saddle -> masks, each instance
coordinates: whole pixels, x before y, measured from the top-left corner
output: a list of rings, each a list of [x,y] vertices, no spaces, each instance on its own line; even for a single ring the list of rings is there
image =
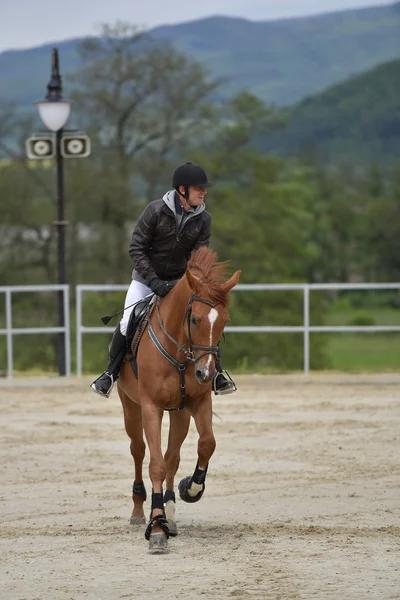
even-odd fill
[[[127,345],[128,351],[124,358],[124,362],[130,363],[133,372],[136,378],[138,378],[138,370],[136,358],[138,347],[142,336],[146,328],[157,301],[157,296],[155,295],[149,299],[144,299],[135,306],[131,314],[127,330]]]

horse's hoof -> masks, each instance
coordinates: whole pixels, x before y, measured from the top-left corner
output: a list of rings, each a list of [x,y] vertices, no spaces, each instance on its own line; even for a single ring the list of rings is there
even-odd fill
[[[149,543],[149,553],[154,554],[165,554],[169,552],[168,545],[167,535],[163,532],[161,533],[154,533],[150,534]]]
[[[205,484],[197,484],[192,481],[192,477],[188,476],[181,480],[178,487],[180,498],[184,501],[188,503],[194,503],[200,500],[204,492],[205,488]],[[193,491],[197,491],[198,489],[197,494],[193,495]]]
[[[136,517],[132,516],[130,519],[130,525],[141,525],[147,522],[144,516],[142,517]]]

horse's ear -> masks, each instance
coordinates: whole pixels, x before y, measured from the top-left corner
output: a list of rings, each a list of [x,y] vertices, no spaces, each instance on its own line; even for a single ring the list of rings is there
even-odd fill
[[[199,278],[194,275],[189,271],[191,270],[187,270],[186,273],[186,277],[190,287],[196,294],[200,294],[201,286]]]
[[[237,285],[241,272],[242,271],[238,270],[231,276],[229,280],[222,284],[221,287],[224,291],[224,292],[228,293],[231,289]]]

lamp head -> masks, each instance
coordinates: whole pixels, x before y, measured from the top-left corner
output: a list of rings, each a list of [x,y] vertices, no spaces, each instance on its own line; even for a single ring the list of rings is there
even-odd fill
[[[58,48],[53,48],[52,53],[51,78],[47,86],[48,91],[45,99],[37,103],[40,117],[47,128],[55,132],[61,129],[67,122],[70,112],[71,105],[70,101],[63,99],[62,94],[62,82],[59,70]]]

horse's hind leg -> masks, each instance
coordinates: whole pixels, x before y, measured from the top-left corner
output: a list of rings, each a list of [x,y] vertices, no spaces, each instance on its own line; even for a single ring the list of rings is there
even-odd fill
[[[130,520],[131,524],[140,524],[145,523],[145,517],[143,507],[144,502],[146,499],[146,491],[143,482],[143,474],[142,469],[146,446],[144,441],[142,424],[141,407],[130,399],[118,385],[118,393],[123,407],[125,428],[130,440],[130,449],[134,464],[135,470],[134,481],[132,490],[133,508],[132,514]]]
[[[180,451],[183,443],[187,436],[190,424],[190,413],[185,410],[170,413],[170,424],[167,450],[164,457],[166,465],[166,490],[164,496],[165,513],[171,536],[176,536],[178,533],[175,517],[175,504],[174,479],[180,463]]]

